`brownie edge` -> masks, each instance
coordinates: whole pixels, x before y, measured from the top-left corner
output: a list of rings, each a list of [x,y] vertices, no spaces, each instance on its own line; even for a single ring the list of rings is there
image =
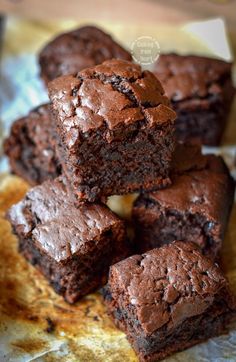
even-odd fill
[[[235,183],[222,157],[213,155],[199,155],[197,146],[190,146],[182,145],[175,148],[182,152],[176,155],[172,167],[172,184],[169,188],[150,193],[142,193],[135,201],[133,207],[132,214],[136,237],[135,240],[135,247],[138,253],[142,253],[169,243],[175,240],[190,241],[197,243],[203,253],[213,259],[217,259],[221,250],[224,238],[232,208],[234,199]]]
[[[9,136],[4,140],[4,151],[8,158],[13,173],[23,178],[31,185],[41,184],[44,181],[58,177],[61,173],[61,166],[56,154],[53,121],[50,104],[43,104],[30,111],[28,115],[17,120],[12,124]]]
[[[134,255],[114,265],[110,269],[108,283],[104,290],[104,297],[108,312],[118,328],[125,332],[129,341],[142,362],[153,362],[164,358],[170,355],[225,332],[228,324],[235,312],[235,297],[231,294],[228,284],[219,267],[208,258],[202,255],[197,246],[192,243],[177,242],[158,248],[141,255]]]
[[[70,197],[61,177],[52,181],[46,181],[42,185],[32,188],[21,202],[12,206],[8,213],[8,217],[14,232],[19,237],[19,249],[23,256],[45,276],[56,292],[64,297],[67,302],[74,303],[80,298],[102,286],[106,281],[110,265],[128,256],[128,248],[124,223],[103,204],[87,204],[78,208],[74,206],[74,201]]]

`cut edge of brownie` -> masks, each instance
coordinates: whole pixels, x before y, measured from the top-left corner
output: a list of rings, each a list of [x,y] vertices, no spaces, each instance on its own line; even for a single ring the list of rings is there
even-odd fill
[[[110,294],[109,296],[109,290],[103,287],[103,294],[106,301],[106,305],[108,314],[117,328],[118,328],[125,333],[128,340],[134,349],[139,358],[140,362],[153,362],[161,360],[175,353],[180,352],[196,345],[197,344],[205,342],[210,338],[216,337],[222,334],[228,334],[228,326],[232,320],[232,316],[234,312],[230,309],[227,310],[220,315],[217,314],[217,306],[215,306],[215,313],[210,308],[200,318],[194,317],[187,320],[185,322],[181,327],[181,332],[179,331],[171,337],[161,349],[161,350],[150,353],[146,353],[140,349],[140,346],[136,338],[130,334],[130,328],[127,328],[124,322],[124,319],[127,315],[118,308],[116,310],[116,305]],[[189,329],[189,323],[195,324],[196,334],[195,338],[191,340],[185,341],[186,337],[192,338],[192,334]],[[224,296],[221,301],[219,298],[219,306],[225,305]],[[229,291],[225,290],[222,293],[223,296]],[[202,324],[199,329],[199,324],[202,318]]]
[[[126,164],[132,165],[136,157],[136,170],[128,173],[123,166],[123,158],[127,156],[127,151],[125,141],[123,145],[115,141],[108,145],[99,131],[95,136],[90,138],[90,151],[86,153],[90,161],[86,167],[86,171],[83,176],[83,184],[79,183],[80,178],[71,169],[70,163],[76,164],[77,157],[66,157],[59,144],[57,147],[58,153],[62,161],[63,169],[67,178],[73,184],[69,187],[76,192],[75,193],[79,202],[95,202],[105,196],[126,194],[141,191],[154,191],[166,187],[172,183],[167,172],[170,168],[171,158],[174,146],[169,146],[168,150],[162,152],[159,159],[159,168],[157,168],[157,162],[158,156],[156,155],[155,171],[153,169],[153,165],[151,161],[151,157],[147,150],[153,149],[153,155],[154,151],[152,138],[160,139],[164,136],[163,145],[171,144],[172,138],[171,130],[172,126],[168,127],[164,131],[159,129],[155,130],[150,129],[150,136],[145,145],[146,149],[143,149],[143,158],[137,159],[138,146],[146,136],[145,130],[137,124],[135,129],[127,130],[127,137],[133,150],[133,154],[129,155],[129,160]],[[103,151],[104,157],[99,163],[96,157],[97,153],[96,142]],[[84,148],[87,147],[85,140],[81,148],[81,156],[84,152]],[[109,176],[107,174],[107,169],[105,165],[109,162],[110,166]],[[149,177],[151,169],[155,174],[155,176]],[[141,183],[142,178],[146,175],[145,180]],[[139,124],[144,124],[142,120]],[[162,142],[159,147],[162,148]],[[114,156],[114,165],[112,158]],[[93,173],[96,168],[96,174]]]
[[[17,120],[12,124],[9,136],[4,141],[4,152],[8,158],[13,173],[23,178],[31,185],[37,185],[49,179],[53,179],[61,174],[61,167],[55,153],[55,144],[50,115],[50,104],[43,104],[31,110],[28,115]]]
[[[209,220],[204,216],[199,213],[184,212],[180,212],[176,209],[166,209],[157,201],[154,202],[149,198],[143,195],[135,201],[132,214],[134,219],[134,223],[137,219],[141,226],[137,226],[137,232],[138,238],[135,239],[135,246],[138,252],[145,252],[153,248],[160,247],[165,244],[169,244],[175,240],[179,240],[186,241],[186,238],[193,242],[196,240],[198,245],[204,254],[213,259],[217,257],[222,245],[224,231],[219,224],[214,220]],[[155,224],[153,224],[153,213],[155,213]],[[150,215],[152,222],[148,219]],[[158,245],[158,240],[162,241]]]
[[[174,196],[172,188],[177,184],[179,185],[175,188],[175,194],[179,193],[176,203],[172,204],[171,199],[165,190],[160,190],[153,193],[143,193],[138,196],[133,205],[132,213],[133,223],[136,229],[135,249],[139,252],[145,252],[153,248],[168,244],[175,240],[190,241],[194,242],[196,240],[203,253],[209,257],[216,260],[219,256],[219,254],[227,227],[234,201],[235,183],[226,164],[221,156],[210,155],[202,155],[199,151],[199,146],[179,144],[176,149],[178,153],[172,165],[172,186],[170,186],[170,192]],[[186,206],[183,207],[180,201],[181,196],[180,192],[182,187],[182,193],[188,194],[192,187],[193,191],[192,197],[188,196]],[[213,186],[208,184],[208,188],[203,188],[199,194],[193,190],[203,183],[207,181],[214,180]],[[218,196],[214,200],[215,210],[211,206],[211,200],[207,199],[214,194],[214,190]],[[189,188],[185,181],[189,178],[189,182],[193,182]],[[217,199],[222,201],[217,205]],[[211,186],[212,192],[207,191]],[[184,184],[186,189],[183,188]],[[206,199],[204,196],[205,191]]]
[[[19,251],[25,258],[28,261],[40,271],[46,278],[57,294],[61,295],[69,303],[73,304],[84,296],[103,286],[106,282],[110,265],[119,261],[128,255],[127,250],[122,250],[121,246],[124,245],[123,241],[125,237],[125,230],[121,223],[118,225],[112,225],[110,229],[104,230],[99,237],[99,242],[95,243],[95,239],[90,241],[96,245],[93,249],[93,253],[89,255],[82,255],[74,254],[69,260],[58,262],[50,256],[46,254],[43,250],[37,247],[33,240],[29,237],[25,239],[18,235],[19,239]],[[105,253],[102,252],[105,247],[107,249]],[[100,244],[103,248],[99,247]]]
[[[190,141],[194,143],[199,143],[210,146],[218,146],[223,138],[224,132],[227,126],[229,114],[231,108],[231,104],[235,91],[233,87],[227,85],[227,88],[222,91],[230,94],[230,99],[224,99],[219,98],[218,100],[213,96],[206,101],[210,103],[207,107],[202,99],[202,104],[196,105],[196,106],[189,104],[187,100],[182,102],[172,102],[172,108],[176,111],[177,115],[175,126],[175,133],[177,140],[184,142]]]
[[[160,289],[157,285],[150,290],[151,282],[142,283],[135,292],[140,276],[144,270],[143,260],[155,253],[160,253],[160,249],[155,249],[142,255],[135,255],[114,265],[110,269],[108,283],[103,291],[106,306],[109,314],[118,328],[125,332],[129,341],[142,362],[152,362],[163,359],[175,352],[181,351],[205,340],[228,331],[228,325],[236,311],[236,301],[229,288],[228,282],[223,276],[218,266],[200,253],[198,248],[192,243],[186,245],[182,242],[176,241],[173,244],[161,247],[162,251],[175,248],[179,249],[184,269],[188,270],[187,264],[188,260],[183,250],[192,251],[198,259],[197,266],[190,266],[191,282],[200,288],[202,282],[206,291],[188,290],[188,286],[182,287],[186,292],[180,290],[173,284],[179,272],[177,266],[172,276],[172,266],[164,266],[157,260],[151,262],[150,278],[155,280],[156,284],[161,283],[161,272],[155,277],[155,268],[163,269],[169,276],[168,281]],[[154,295],[159,295],[160,301],[168,303],[167,309],[168,319],[158,300],[153,301]],[[196,299],[196,310],[189,307],[188,293]],[[154,308],[158,308],[155,313],[160,313],[160,322],[154,314]],[[187,304],[185,317],[183,308],[185,298]],[[202,274],[203,280],[198,280],[197,274]],[[182,307],[176,307],[183,297]],[[133,264],[137,264],[137,270],[132,269]],[[195,267],[200,269],[195,274]],[[200,312],[196,311],[199,303]],[[123,278],[121,273],[128,274]],[[152,297],[149,302],[149,293]],[[213,278],[211,282],[206,279]],[[177,312],[175,316],[171,314]],[[203,307],[202,311],[201,302]]]
[[[105,205],[93,204],[83,205],[80,209],[74,205],[74,201],[68,193],[63,177],[46,182],[29,190],[24,199],[9,209],[6,216],[12,226],[13,231],[19,240],[19,250],[27,260],[41,271],[51,284],[57,293],[61,294],[69,303],[73,303],[83,296],[101,286],[105,283],[110,265],[130,255],[130,246],[126,235],[125,224]]]
[[[143,98],[147,97],[146,93],[150,83],[151,73],[141,70],[128,62],[120,61],[114,59],[94,68],[89,68],[81,72],[75,77],[58,78],[49,84],[49,94],[54,106],[54,116],[57,122],[57,127],[61,140],[58,148],[63,164],[64,172],[71,181],[78,198],[81,202],[86,201],[94,202],[102,196],[109,196],[113,194],[124,194],[144,190],[152,191],[170,185],[169,171],[174,145],[173,136],[175,115],[174,111],[167,106],[169,102],[164,94],[164,90],[158,80],[153,76],[155,80],[156,96],[148,101],[140,99],[138,93],[142,87],[142,82],[147,82],[147,88],[143,92]],[[98,114],[91,111],[91,116],[95,117],[91,128],[85,130],[81,129],[84,125],[79,124],[76,116],[76,95],[84,81],[99,81],[102,87],[111,87],[111,92],[124,99],[129,104],[119,112],[112,111],[112,119],[109,113],[102,117]],[[68,93],[65,97],[66,103],[75,109],[70,116],[71,109],[63,113],[61,100],[58,91],[64,87]],[[119,61],[123,68],[120,74],[115,74]],[[69,127],[70,142],[63,128]],[[79,163],[79,172],[74,172]],[[132,172],[128,172],[130,164]],[[100,157],[98,168],[98,153]],[[126,161],[124,168],[124,154]],[[109,176],[107,172],[108,167],[110,171]],[[111,68],[114,63],[114,72]],[[112,126],[110,122],[116,122]],[[132,90],[133,86],[138,89]],[[127,76],[123,75],[127,71]],[[95,127],[96,132],[92,132]],[[138,157],[141,153],[143,157]]]

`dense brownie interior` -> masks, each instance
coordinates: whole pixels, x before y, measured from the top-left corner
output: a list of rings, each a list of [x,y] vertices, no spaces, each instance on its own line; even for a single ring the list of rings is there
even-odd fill
[[[133,207],[133,217],[136,234],[135,246],[138,251],[144,252],[151,249],[171,242],[175,240],[192,241],[198,244],[204,253],[213,258],[217,257],[221,247],[233,202],[235,186],[234,182],[222,158],[212,155],[203,156],[196,153],[194,157],[187,154],[185,160],[189,158],[189,162],[185,161],[184,165],[179,164],[184,155],[180,155],[180,160],[175,159],[172,165],[172,185],[167,189],[141,195],[136,200]],[[192,147],[181,146],[182,148],[190,151]]]
[[[80,298],[97,289],[106,283],[110,264],[115,262],[121,259],[127,255],[127,251],[123,244],[123,251],[119,244],[123,243],[124,234],[124,230],[112,228],[103,232],[99,238],[91,240],[87,246],[88,250],[85,255],[79,251],[66,259],[59,262],[37,247],[32,238],[22,239],[19,240],[19,250],[30,263],[38,268],[49,281],[56,292],[64,297],[67,302],[74,303]],[[115,247],[116,250],[114,254],[114,243],[118,244]]]
[[[139,237],[140,241],[137,246],[137,247],[140,252],[144,252],[153,248],[168,244],[176,240],[186,240],[197,243],[205,254],[215,257],[218,253],[222,244],[223,235],[219,233],[219,227],[216,221],[209,221],[203,214],[199,213],[194,214],[185,210],[184,212],[177,209],[169,209],[157,202],[152,202],[152,200],[142,198],[142,200],[138,200],[135,205],[138,209],[138,222],[136,233]]]
[[[229,310],[227,304],[224,299],[224,293],[227,291],[223,290],[222,294],[216,297],[217,301],[212,308],[201,315],[190,318],[186,321],[185,321],[171,334],[166,335],[166,330],[164,328],[148,337],[145,337],[142,333],[136,318],[130,318],[130,310],[128,306],[127,310],[112,309],[111,316],[116,326],[125,332],[129,341],[138,355],[141,362],[154,362],[158,360],[161,360],[174,353],[189,348],[210,338],[221,334],[227,331],[226,327],[232,319],[232,315]],[[107,291],[106,297],[109,304],[109,291]],[[135,324],[136,328],[132,328]]]
[[[53,179],[61,174],[61,167],[55,152],[55,145],[54,134],[52,131],[52,119],[50,113],[50,104],[46,104],[38,107],[33,110],[26,116],[14,122],[11,128],[10,134],[4,143],[4,152],[9,158],[11,169],[13,172],[24,179],[32,185],[39,184],[48,179]]]

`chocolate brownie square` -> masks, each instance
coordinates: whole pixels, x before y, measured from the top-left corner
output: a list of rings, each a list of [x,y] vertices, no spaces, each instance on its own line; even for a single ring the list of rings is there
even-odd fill
[[[62,295],[68,303],[74,303],[80,298],[100,287],[106,282],[109,266],[127,256],[128,248],[126,240],[124,223],[104,205],[94,204],[83,205],[79,208],[74,207],[74,200],[70,199],[65,186],[60,178],[53,181],[47,181],[41,185],[33,188],[27,193],[24,199],[9,210],[8,217],[12,225],[14,233],[19,237],[19,250],[27,260],[38,268],[48,280],[57,293]]]
[[[154,190],[170,184],[169,171],[174,145],[174,126],[175,112],[168,107],[169,102],[160,83],[150,71],[142,71],[140,66],[129,62],[113,59],[102,64],[82,71],[75,76],[65,76],[57,78],[49,84],[49,93],[52,103],[57,130],[60,159],[63,171],[69,180],[78,199],[92,202],[106,196],[118,194],[124,194],[141,190]]]
[[[110,269],[108,283],[104,291],[105,302],[109,313],[118,328],[125,332],[129,341],[142,362],[152,362],[160,360],[174,353],[185,349],[219,334],[225,332],[227,324],[235,313],[235,300],[229,290],[228,284],[218,266],[209,259],[201,254],[196,245],[192,243],[175,242],[158,249],[154,249],[142,255],[134,255],[114,265]]]
[[[52,130],[52,123],[53,121],[50,115],[50,104],[44,104],[34,109],[25,117],[19,119],[14,122],[11,128],[10,134],[4,143],[4,153],[8,156],[11,168],[14,173],[24,179],[32,185],[39,184],[48,179],[53,179],[61,174],[61,169],[60,164],[56,155],[55,147],[55,143]]]
[[[235,183],[230,174],[223,160],[220,156],[194,154],[194,146],[192,146],[192,156],[189,147],[185,150],[190,153],[184,152],[185,145],[183,148],[183,154],[179,155],[179,161],[175,160],[175,167],[172,172],[172,184],[169,188],[151,193],[144,193],[135,200],[132,213],[136,237],[135,242],[135,246],[139,252],[144,252],[171,242],[175,240],[190,241],[197,243],[200,247],[203,253],[212,258],[217,257],[221,247],[233,203],[234,197]],[[188,165],[186,160],[184,164],[180,168],[180,160],[184,157],[189,161]]]
[[[131,61],[132,59],[131,54],[113,40],[112,37],[101,30],[93,26],[85,26],[75,30],[61,34],[47,44],[42,50],[39,55],[39,62],[41,70],[41,75],[45,82],[46,83],[62,75],[75,74],[82,69],[99,64],[108,59],[117,58]]]
[[[224,130],[226,126],[231,104],[235,92],[231,76],[232,64],[221,60],[197,56],[183,56],[175,54],[162,54],[155,64],[153,70],[161,82],[171,102],[173,109],[177,112],[176,129],[176,135],[178,140],[186,142],[187,141],[198,142],[208,145],[218,145],[221,141]]]

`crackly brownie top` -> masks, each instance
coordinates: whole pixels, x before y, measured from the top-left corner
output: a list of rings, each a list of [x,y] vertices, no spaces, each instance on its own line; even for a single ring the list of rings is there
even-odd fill
[[[220,156],[210,155],[205,155],[204,157],[206,161],[205,167],[199,169],[195,169],[174,175],[172,178],[172,185],[167,189],[165,189],[148,194],[148,198],[171,210],[177,210],[180,212],[198,213],[205,216],[209,220],[217,222],[224,220],[227,214],[223,205],[227,203],[231,203],[231,199],[233,200],[234,181],[230,175],[228,169],[223,160]]]
[[[108,284],[113,298],[121,301],[120,308],[130,305],[134,308],[136,316],[145,334],[150,334],[162,327],[169,329],[176,327],[188,318],[199,315],[205,312],[210,305],[214,303],[215,294],[219,294],[222,288],[227,288],[227,282],[223,276],[218,266],[200,253],[196,246],[191,243],[177,242],[173,243],[150,251],[142,255],[134,255],[112,266],[110,272]],[[122,298],[118,297],[122,294]]]
[[[12,206],[8,213],[8,218],[18,234],[24,238],[31,238],[37,246],[57,261],[62,261],[69,258],[79,251],[80,254],[86,254],[92,247],[98,243],[102,233],[106,232],[114,225],[121,225],[121,221],[105,206],[97,204],[91,204],[83,205],[79,208],[75,207],[72,199],[68,195],[65,186],[60,178],[52,181],[45,181],[42,185],[34,187],[28,192],[23,200],[17,204]]]
[[[92,26],[85,26],[67,33],[61,34],[50,42],[44,47],[39,55],[39,61],[43,76],[49,81],[61,75],[74,74],[85,68],[99,64],[108,59],[117,58],[119,59],[132,60],[130,53],[128,52],[113,40],[111,36],[105,33],[101,30]]]
[[[148,71],[142,71],[140,66],[126,61],[112,59],[97,66],[83,70],[76,76],[62,76],[49,83],[49,94],[55,111],[57,111],[59,127],[63,129],[68,147],[73,147],[75,142],[78,140],[78,135],[104,127],[108,131],[127,126],[137,121],[144,120],[150,127],[157,123],[161,125],[166,123],[173,122],[175,118],[175,112],[168,107],[169,102],[160,83],[152,73]]]
[[[225,80],[231,78],[231,70],[232,64],[222,60],[190,55],[188,56],[183,56],[175,54],[162,54],[159,58],[155,64],[154,63],[153,71],[161,81],[168,96],[172,101],[176,102],[190,98],[196,97],[199,98],[206,98],[208,95],[221,93],[221,86],[224,84]]]

